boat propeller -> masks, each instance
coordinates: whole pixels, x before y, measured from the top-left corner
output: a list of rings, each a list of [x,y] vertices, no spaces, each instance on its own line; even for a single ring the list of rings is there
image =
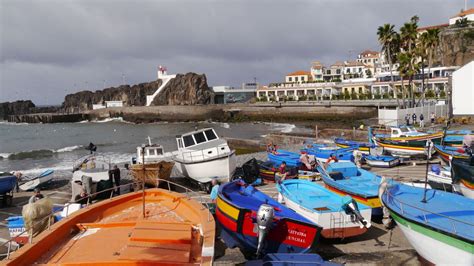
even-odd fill
[[[262,204],[259,208],[257,214],[258,236],[258,245],[256,254],[258,258],[260,254],[263,247],[265,238],[270,228],[273,221],[274,215],[274,208],[271,206],[267,204]]]
[[[342,209],[347,213],[345,214],[349,214],[357,220],[360,224],[360,228],[367,227],[365,228],[369,228],[371,227],[371,223],[364,218],[360,213],[359,211],[357,202],[351,197],[346,195],[343,199],[344,204],[343,202]]]

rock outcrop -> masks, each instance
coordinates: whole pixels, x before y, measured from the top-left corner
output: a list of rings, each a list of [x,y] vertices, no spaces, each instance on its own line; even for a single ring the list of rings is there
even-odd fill
[[[151,105],[185,105],[208,104],[212,103],[214,98],[214,93],[208,86],[206,77],[204,74],[200,75],[193,73],[179,74],[167,84],[159,94],[155,98]]]
[[[99,104],[107,101],[116,100],[123,101],[125,106],[146,106],[146,96],[154,93],[162,85],[162,80],[157,80],[151,82],[138,84],[132,86],[126,85],[99,90],[94,92],[90,91],[83,91],[76,93],[67,95],[62,106],[65,112],[78,112],[92,109],[92,104]],[[165,87],[156,97],[151,105],[183,105],[206,104],[212,102],[214,94],[207,84],[206,76],[193,73],[179,74],[172,80]]]
[[[35,104],[32,101],[28,100],[19,100],[21,101],[10,102],[6,102],[0,103],[0,119],[7,120],[9,115],[18,115],[30,113],[33,108],[35,108]]]
[[[437,55],[434,61],[434,65],[455,66],[462,66],[474,60],[474,25],[469,25],[465,27],[461,27],[451,26],[444,29],[440,32],[440,42],[438,48],[438,52],[434,55]]]
[[[152,93],[158,89],[162,82],[161,80],[151,82],[138,84],[133,86],[125,85],[117,87],[113,87],[102,90],[98,90],[94,92],[90,91],[82,91],[72,94],[66,95],[65,100],[63,103],[62,108],[67,112],[78,112],[92,109],[92,104],[100,104],[106,101],[111,101],[116,100],[123,101],[126,106],[142,106],[146,104],[146,96]]]

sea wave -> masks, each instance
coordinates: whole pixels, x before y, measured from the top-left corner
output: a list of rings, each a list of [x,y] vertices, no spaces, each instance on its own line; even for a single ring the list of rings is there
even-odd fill
[[[75,145],[73,146],[69,146],[62,148],[56,150],[55,152],[60,153],[65,152],[69,152],[79,149],[83,147],[83,145]]]
[[[61,148],[56,150],[52,149],[40,149],[34,150],[24,151],[13,153],[0,153],[0,157],[4,159],[14,160],[33,159],[38,159],[50,157],[54,156],[55,153],[59,153],[70,152],[79,149],[83,147],[82,145],[75,145],[73,146],[69,146]]]
[[[275,131],[279,131],[283,133],[289,133],[293,131],[296,127],[297,126],[293,124],[281,123],[270,123],[266,122],[265,124],[269,125],[271,130]]]

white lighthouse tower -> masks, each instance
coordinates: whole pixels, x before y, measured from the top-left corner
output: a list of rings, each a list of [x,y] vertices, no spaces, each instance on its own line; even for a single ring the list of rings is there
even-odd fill
[[[147,95],[146,98],[146,106],[150,106],[154,99],[159,93],[168,83],[171,80],[177,76],[175,75],[168,75],[167,72],[167,68],[164,66],[160,65],[158,68],[157,75],[157,79],[161,79],[162,81],[162,83],[160,87],[151,95]]]

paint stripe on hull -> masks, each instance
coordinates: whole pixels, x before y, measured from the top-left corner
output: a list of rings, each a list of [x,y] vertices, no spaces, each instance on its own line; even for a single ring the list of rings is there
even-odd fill
[[[474,265],[474,245],[470,244],[458,239],[441,233],[411,222],[402,218],[392,211],[390,211],[391,215],[399,226],[409,242],[422,257],[432,263],[450,265]]]

